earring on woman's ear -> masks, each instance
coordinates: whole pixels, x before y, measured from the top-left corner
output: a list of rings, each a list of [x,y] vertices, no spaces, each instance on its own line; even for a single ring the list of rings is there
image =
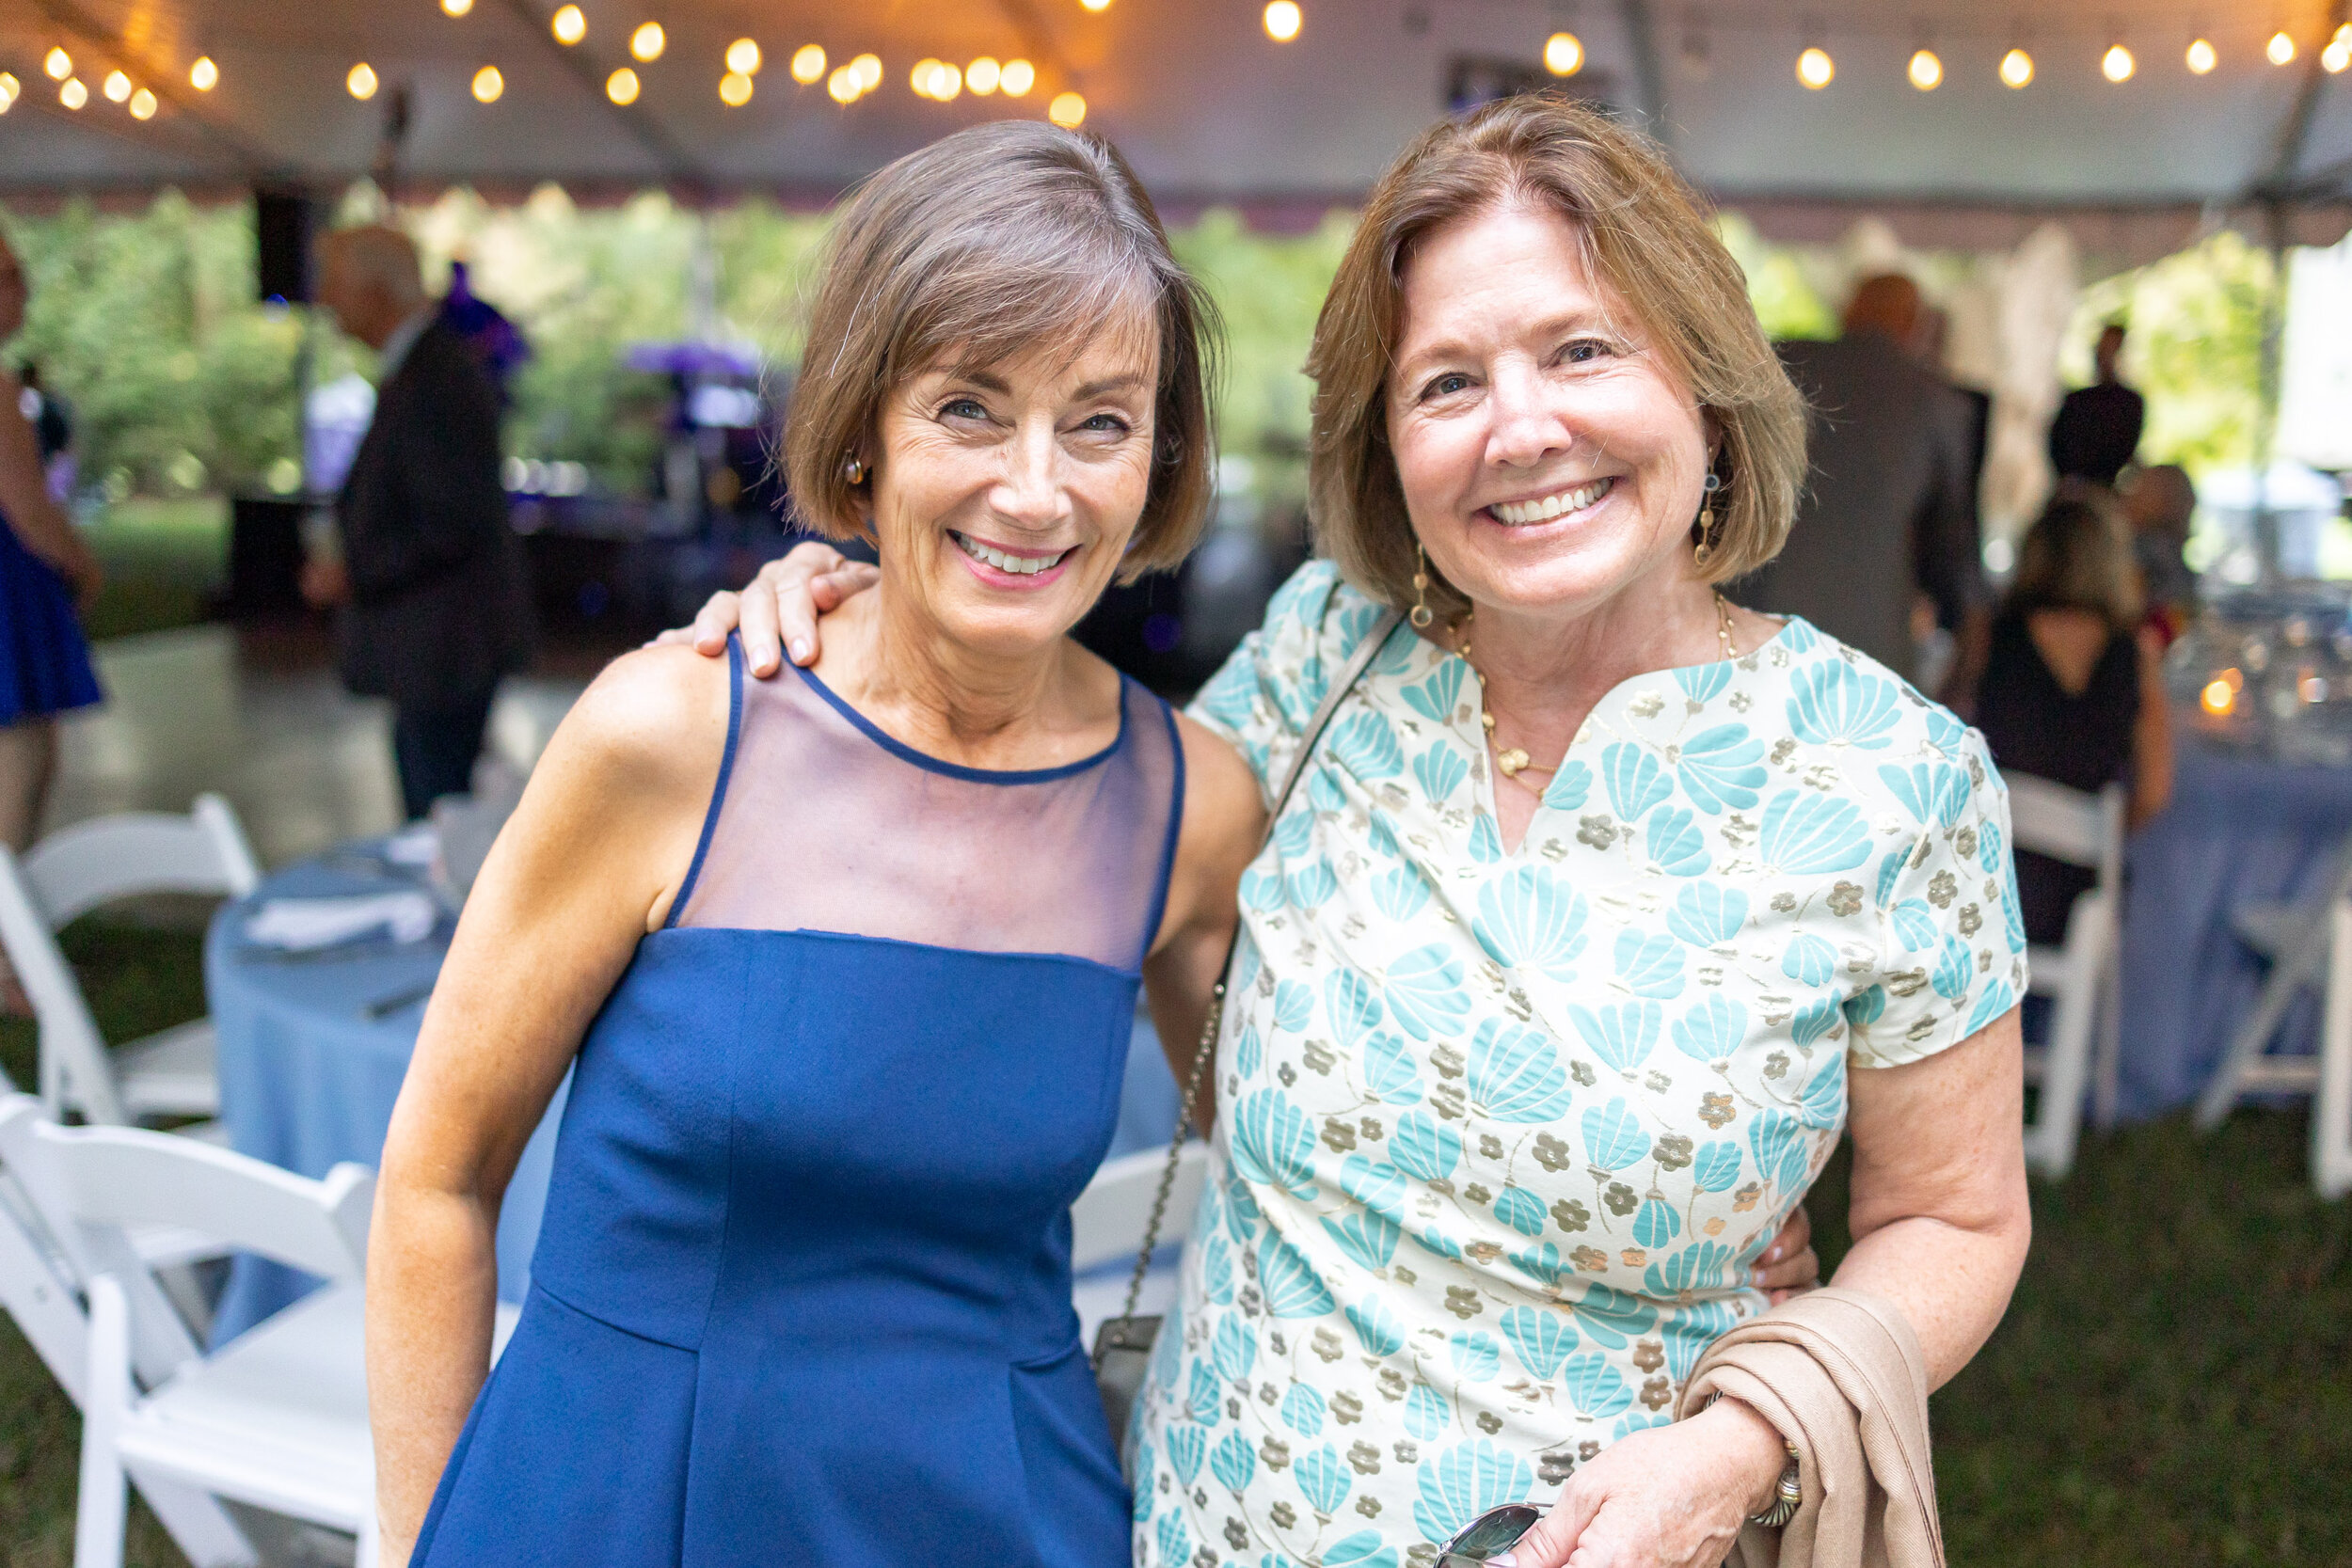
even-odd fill
[[[1416,591],[1416,601],[1406,618],[1416,629],[1423,629],[1430,626],[1435,618],[1427,601],[1429,579],[1425,551],[1417,541],[1416,549],[1418,567],[1412,578],[1412,584]]]
[[[842,474],[846,483],[853,487],[861,483],[866,476],[866,467],[859,455],[852,451],[845,454],[842,465]]]
[[[1693,550],[1693,563],[1704,569],[1713,555],[1714,497],[1721,487],[1721,478],[1710,469],[1703,482],[1704,499],[1696,526],[1698,541]]]

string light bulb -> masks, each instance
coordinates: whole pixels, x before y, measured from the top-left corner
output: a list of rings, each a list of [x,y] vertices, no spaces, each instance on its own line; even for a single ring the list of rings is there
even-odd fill
[[[102,90],[109,101],[118,103],[126,103],[133,90],[133,85],[127,75],[119,70],[109,71],[102,85]]]
[[[826,54],[821,46],[813,42],[801,46],[792,56],[789,69],[792,79],[803,85],[811,85],[826,74]]]
[[[21,81],[10,72],[0,71],[0,114],[5,114],[10,109],[21,92]]]
[[[827,79],[828,95],[837,103],[845,105],[854,101],[861,93],[856,75],[850,66],[845,65],[833,71]]]
[[[152,118],[158,110],[158,102],[154,93],[146,87],[139,87],[131,96],[128,106],[129,112],[135,119],[144,121]]]
[[[440,0],[441,8],[445,14],[453,18],[462,18],[468,15],[473,8],[473,0]]]
[[[757,42],[748,37],[739,39],[729,45],[723,57],[729,71],[748,76],[756,75],[763,64],[762,53]]]
[[[2296,56],[2296,46],[2292,37],[2285,30],[2281,29],[2273,34],[2265,47],[2265,55],[2273,65],[2282,67],[2292,63]]]
[[[2011,89],[2021,89],[2029,85],[2034,77],[2034,63],[2029,54],[2023,47],[2012,47],[2002,58],[1998,71],[2000,80]]]
[[[43,66],[44,71],[54,80],[61,82],[72,75],[73,68],[70,55],[61,47],[54,47],[44,55]]]
[[[1269,0],[1262,14],[1263,26],[1268,37],[1278,42],[1290,42],[1297,37],[1303,24],[1303,13],[1296,0]]]
[[[2325,70],[2331,73],[2342,74],[2352,63],[2352,24],[2345,24],[2321,51],[2320,60]]]
[[[856,55],[850,63],[848,68],[852,73],[861,93],[869,92],[877,88],[882,80],[883,67],[879,56],[870,53]]]
[[[504,85],[502,74],[495,65],[485,65],[475,72],[471,85],[471,94],[477,102],[485,104],[494,103],[502,95]]]
[[[1098,13],[1107,9],[1113,0],[1080,0],[1081,8],[1089,12]]]
[[[750,73],[731,71],[722,76],[719,87],[719,97],[727,107],[740,107],[749,103],[754,94],[755,85]]]
[[[1000,88],[1008,96],[1016,98],[1025,97],[1034,85],[1036,76],[1035,69],[1026,59],[1015,58],[1005,63],[1001,71]]]
[[[1916,50],[1910,59],[1907,70],[1908,78],[1915,88],[1923,92],[1934,90],[1942,83],[1944,71],[1941,60],[1931,49],[1923,47]]]
[[[1585,52],[1581,40],[1572,33],[1563,31],[1551,34],[1544,45],[1543,59],[1547,70],[1555,76],[1566,77],[1575,74],[1584,63]]]
[[[219,71],[215,63],[208,56],[199,56],[191,65],[189,72],[190,85],[199,91],[209,92],[215,87],[219,79]]]
[[[2190,42],[2185,52],[2185,65],[2189,71],[2201,76],[2214,71],[2218,62],[2217,51],[2210,40],[2201,36]]]
[[[606,81],[605,89],[608,99],[616,105],[627,106],[634,103],[640,95],[641,84],[637,73],[629,67],[622,67],[611,72]]]
[[[1808,89],[1819,90],[1830,85],[1835,78],[1836,71],[1834,60],[1824,48],[1815,45],[1806,47],[1800,55],[1796,66],[1797,79]]]
[[[568,47],[579,44],[584,39],[587,30],[585,17],[580,8],[575,4],[566,4],[554,12],[550,19],[550,32],[557,41]]]
[[[987,96],[995,92],[1001,81],[1003,68],[993,56],[982,56],[974,60],[964,70],[964,84],[975,95]]]
[[[914,65],[911,73],[911,88],[919,96],[937,102],[948,102],[959,95],[962,87],[961,73],[954,65],[930,57],[927,57]]]
[[[630,53],[640,63],[650,63],[662,54],[666,46],[666,34],[659,22],[648,21],[643,24],[632,32],[629,42]]]
[[[2102,58],[2101,67],[2104,76],[2111,83],[2119,85],[2130,79],[2136,71],[2136,59],[2126,46],[2119,41],[2110,46]]]
[[[353,98],[363,102],[373,98],[380,84],[377,74],[368,63],[362,61],[352,66],[346,75],[346,89]]]
[[[1048,116],[1052,122],[1066,129],[1074,129],[1083,123],[1088,108],[1085,99],[1075,91],[1065,91],[1055,98],[1049,105]]]
[[[87,103],[88,95],[86,86],[76,77],[70,76],[60,85],[59,95],[60,103],[70,110],[79,111]]]

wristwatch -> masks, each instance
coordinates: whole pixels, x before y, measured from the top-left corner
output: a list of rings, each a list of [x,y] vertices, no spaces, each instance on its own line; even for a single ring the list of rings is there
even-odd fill
[[[1794,1516],[1802,1500],[1800,1464],[1794,1444],[1784,1439],[1788,1461],[1777,1483],[1775,1502],[1764,1512],[1750,1516],[1748,1522],[1768,1528],[1782,1528]]]

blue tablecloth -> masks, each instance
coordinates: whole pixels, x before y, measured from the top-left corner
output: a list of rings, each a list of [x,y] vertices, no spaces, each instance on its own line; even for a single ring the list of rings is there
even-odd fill
[[[205,957],[207,993],[217,1034],[223,1117],[235,1148],[302,1175],[319,1178],[343,1160],[375,1166],[421,1022],[423,996],[441,962],[452,923],[445,918],[430,940],[404,946],[366,940],[332,954],[276,956],[251,946],[242,937],[246,919],[263,898],[381,893],[420,883],[373,857],[380,844],[362,843],[272,874],[250,897],[223,906],[211,924]],[[566,1097],[561,1087],[508,1184],[497,1238],[501,1300],[520,1301],[551,1168],[554,1132]],[[306,1275],[248,1257],[240,1257],[216,1311],[214,1339],[224,1340],[296,1299],[310,1284]],[[370,1005],[413,998],[375,1018]]]
[[[2214,1071],[2235,1027],[2254,1006],[2266,967],[2230,932],[2230,911],[2248,903],[2292,901],[2316,890],[2336,847],[2352,829],[2352,769],[2289,765],[2210,749],[2186,736],[2180,743],[2172,804],[2131,841],[2125,912],[2119,1112],[2127,1121],[2157,1116],[2193,1101]],[[2312,1051],[2317,1036],[2317,1004],[2309,994],[2288,1015],[2273,1051]]]
[[[218,1037],[223,1116],[235,1148],[303,1175],[320,1177],[342,1160],[375,1165],[423,1014],[421,988],[433,981],[444,954],[451,923],[445,919],[431,940],[403,947],[370,941],[335,955],[286,958],[262,954],[243,939],[245,918],[265,898],[378,893],[418,883],[374,858],[380,843],[364,842],[274,874],[247,899],[224,906],[213,922],[206,947],[206,985]],[[565,1101],[568,1077],[527,1147],[505,1196],[497,1240],[501,1300],[521,1301],[551,1169],[554,1135]],[[1149,1022],[1138,1015],[1112,1156],[1165,1144],[1172,1129],[1178,1095]],[[305,1275],[250,1258],[239,1258],[216,1314],[213,1337],[220,1342],[289,1304],[310,1287]],[[370,1005],[415,997],[380,1017],[369,1017]]]

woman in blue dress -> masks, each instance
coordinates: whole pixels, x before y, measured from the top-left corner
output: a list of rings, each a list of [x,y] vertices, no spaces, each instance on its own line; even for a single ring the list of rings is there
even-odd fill
[[[1231,939],[1236,886],[1263,821],[1254,780],[1235,756],[1066,636],[1115,577],[1182,559],[1210,498],[1209,312],[1124,163],[1101,140],[1034,123],[966,130],[882,170],[848,204],[832,240],[785,439],[787,478],[804,517],[830,532],[875,539],[888,584],[829,625],[824,657],[787,682],[745,681],[741,665],[663,647],[617,660],[566,718],[469,899],[386,1143],[370,1257],[369,1355],[384,1561],[434,1564],[968,1563],[1117,1568],[1128,1561],[1128,1499],[1070,1304],[1068,1211],[1110,1141],[1136,990],[1203,998]],[[492,1371],[496,1210],[524,1144],[567,1069],[575,1072],[523,1316]],[[1190,1039],[1201,1022],[1179,1006],[1162,1031]]]
[[[75,611],[75,597],[94,591],[100,575],[94,559],[48,489],[34,431],[23,412],[24,389],[13,375],[0,369],[0,843],[21,853],[36,836],[56,755],[56,715],[103,700]],[[0,238],[0,343],[15,336],[24,325],[28,299],[27,280],[13,249]]]

